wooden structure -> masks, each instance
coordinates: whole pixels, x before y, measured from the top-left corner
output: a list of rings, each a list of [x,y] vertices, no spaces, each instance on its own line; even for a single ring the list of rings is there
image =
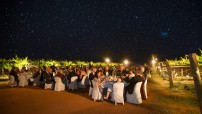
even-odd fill
[[[189,57],[191,69],[192,69],[192,73],[194,81],[196,91],[200,107],[201,111],[202,114],[202,82],[199,71],[198,62],[196,58],[196,54],[194,53],[192,54],[190,54]]]

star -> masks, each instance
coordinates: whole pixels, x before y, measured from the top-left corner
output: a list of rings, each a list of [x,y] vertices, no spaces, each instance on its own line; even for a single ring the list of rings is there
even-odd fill
[[[127,0],[123,2],[112,1],[101,1],[99,2],[87,0],[85,2],[79,1],[75,1],[55,0],[47,2],[40,2],[39,0],[27,1],[20,0],[11,2],[7,0],[5,0],[0,7],[0,14],[1,18],[0,27],[0,41],[4,43],[0,47],[0,58],[11,58],[15,55],[9,51],[10,49],[18,55],[22,55],[31,56],[36,59],[41,58],[72,59],[70,60],[80,59],[89,60],[89,58],[96,61],[104,55],[113,55],[114,59],[118,61],[123,59],[122,56],[129,56],[140,63],[145,62],[149,59],[150,54],[157,53],[162,57],[162,59],[176,57],[188,52],[187,49],[190,48],[195,49],[202,48],[202,40],[200,39],[202,36],[201,27],[202,25],[201,6],[194,0],[188,2],[184,1],[180,1],[150,2],[145,0],[139,1],[131,0]],[[180,49],[176,46],[183,47]],[[169,54],[165,52],[169,50]],[[31,47],[28,49],[24,47]]]

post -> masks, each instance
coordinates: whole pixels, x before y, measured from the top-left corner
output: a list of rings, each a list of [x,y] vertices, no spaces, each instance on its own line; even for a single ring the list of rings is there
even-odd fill
[[[159,72],[159,76],[161,76],[161,74],[163,63],[160,63]]]
[[[202,114],[202,81],[200,75],[198,64],[198,62],[196,58],[196,53],[191,53],[193,54],[189,54],[189,59],[191,68],[194,81],[195,87],[195,88],[197,95],[200,107],[201,112]]]
[[[4,76],[4,68],[2,66],[2,76]]]
[[[172,88],[174,86],[173,81],[173,79],[170,65],[169,65],[168,61],[165,61],[165,62],[167,69],[169,78],[170,88]]]
[[[181,76],[184,76],[183,71],[183,69],[181,69]]]

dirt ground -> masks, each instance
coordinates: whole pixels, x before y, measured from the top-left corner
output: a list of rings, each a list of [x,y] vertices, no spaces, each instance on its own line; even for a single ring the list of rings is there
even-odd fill
[[[95,102],[91,100],[88,96],[88,90],[77,90],[73,92],[70,91],[56,92],[52,90],[44,90],[39,87],[27,87],[21,88],[17,87],[13,88],[8,87],[6,81],[0,83],[0,113],[3,114],[136,114],[134,113],[141,114],[174,114],[172,113],[181,114],[181,113],[188,114],[200,114],[200,112],[195,93],[189,93],[187,96],[187,93],[182,93],[174,92],[165,87],[162,80],[155,76],[148,80],[148,99],[144,100],[142,104],[137,105],[125,103],[125,105],[119,104],[116,106],[111,102]],[[188,100],[186,103],[186,99],[191,100],[191,104]],[[154,81],[159,79],[161,81]]]

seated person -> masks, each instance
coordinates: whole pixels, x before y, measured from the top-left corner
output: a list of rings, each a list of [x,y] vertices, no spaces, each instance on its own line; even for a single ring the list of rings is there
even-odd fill
[[[139,69],[135,72],[135,76],[130,75],[129,78],[129,84],[126,88],[126,93],[129,92],[127,93],[132,94],[135,86],[137,84],[135,83],[141,82],[145,81],[144,80],[141,75],[141,71],[142,73],[141,69]],[[131,70],[130,73],[132,72],[134,75],[134,71]]]
[[[78,82],[81,82],[83,78],[83,77],[87,75],[85,71],[82,69],[80,72],[78,79]]]
[[[62,70],[63,69],[58,69],[56,75],[54,76],[59,77],[60,77],[62,82],[65,83],[66,79],[65,80],[65,76]]]
[[[77,76],[79,75],[75,72],[76,71],[72,69],[74,68],[71,68],[69,73],[67,77],[67,78],[69,82],[70,85],[71,81],[71,79],[73,76]]]

